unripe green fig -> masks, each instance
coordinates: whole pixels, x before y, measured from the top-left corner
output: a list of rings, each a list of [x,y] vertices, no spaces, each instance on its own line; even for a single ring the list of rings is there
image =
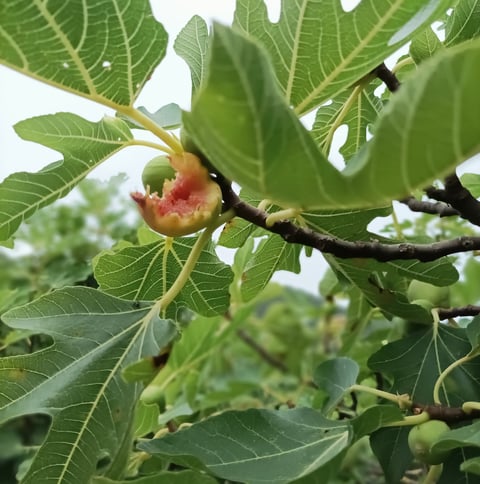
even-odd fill
[[[419,461],[431,465],[441,464],[446,458],[450,452],[446,451],[441,453],[432,453],[431,448],[438,440],[441,436],[450,430],[448,425],[444,422],[439,420],[431,420],[415,426],[410,430],[408,437],[408,444],[411,451],[415,458]]]
[[[142,173],[142,182],[146,190],[148,185],[150,188],[150,193],[157,193],[161,195],[163,191],[163,187],[165,180],[173,180],[177,174],[171,165],[168,156],[158,156],[149,161],[145,166]]]
[[[407,291],[407,296],[410,302],[418,304],[417,300],[424,300],[429,301],[432,305],[432,307],[449,307],[450,303],[450,291],[449,287],[440,287],[414,279],[410,284]]]

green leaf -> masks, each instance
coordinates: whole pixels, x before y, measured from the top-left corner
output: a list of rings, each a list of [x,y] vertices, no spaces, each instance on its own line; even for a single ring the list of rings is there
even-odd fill
[[[107,295],[93,289],[77,287],[53,292],[27,305],[10,311],[2,317],[11,328],[31,330],[53,336],[53,345],[32,354],[0,359],[0,377],[2,381],[2,392],[0,396],[0,421],[35,413],[47,413],[53,418],[51,428],[22,483],[37,483],[49,480],[74,484],[87,483],[96,470],[97,461],[107,459],[113,468],[131,442],[131,424],[140,386],[126,383],[121,376],[122,368],[147,355],[155,354],[172,339],[176,332],[170,321],[162,320],[151,313],[151,305],[146,303],[137,305]]]
[[[379,429],[392,422],[402,420],[404,415],[398,406],[388,405],[376,405],[369,407],[359,416],[351,420],[351,423],[353,428],[355,441],[356,441],[365,436],[370,434]]]
[[[447,175],[461,162],[477,153],[480,148],[478,133],[480,125],[480,97],[476,95],[480,81],[480,39],[449,49],[422,63],[415,75],[411,75],[381,113],[375,128],[375,136],[358,156],[350,162],[347,169],[353,175],[349,181],[356,192],[354,196],[366,203],[378,204],[387,198],[402,198],[433,181]],[[449,98],[448,104],[441,101]]]
[[[131,106],[141,89],[165,54],[167,43],[167,35],[163,27],[154,19],[148,0],[137,0],[120,6],[116,0],[102,0],[88,1],[66,0],[60,3],[49,3],[27,0],[5,0],[0,5],[0,62],[20,72],[58,87],[112,107]]]
[[[386,0],[381,2],[363,1],[351,12],[345,12],[339,0],[282,0],[281,16],[278,23],[270,23],[264,0],[238,0],[234,23],[238,29],[253,37],[266,48],[274,66],[276,76],[288,102],[301,115],[332,98],[370,72],[387,57],[408,41],[420,29],[434,20],[446,2],[435,0]]]
[[[155,395],[161,394],[167,397],[168,403],[174,403],[182,391],[185,380],[189,373],[195,370],[200,371],[204,362],[216,352],[219,346],[231,333],[234,329],[234,323],[227,326],[222,326],[220,318],[196,318],[183,330],[181,339],[174,345],[166,364],[159,372],[149,385],[150,390],[155,389]]]
[[[466,328],[466,334],[472,347],[472,351],[478,349],[480,345],[480,317],[476,316],[470,322]]]
[[[115,252],[107,251],[100,254],[94,262],[94,275],[102,290],[110,294],[130,300],[153,300],[158,299],[171,287],[184,265],[196,240],[193,236],[175,238],[170,249],[166,248],[165,238],[147,245],[131,246]],[[202,252],[197,263],[186,284],[180,292],[175,301],[178,306],[185,306],[202,315],[209,316],[223,313],[228,309],[229,301],[229,293],[228,289],[233,277],[231,270],[228,266],[219,260],[215,252],[213,243],[209,243]]]
[[[294,206],[319,206],[323,202],[330,207],[337,204],[338,198],[330,188],[338,187],[341,181],[341,175],[321,154],[310,135],[287,104],[277,85],[266,55],[258,46],[226,27],[215,25],[211,49],[208,77],[194,100],[191,113],[184,113],[183,119],[186,129],[200,149],[222,174],[254,192],[260,199],[265,198]]]
[[[66,195],[93,169],[110,156],[130,143],[132,136],[126,124],[119,119],[105,117],[99,122],[93,123],[71,113],[60,113],[53,115],[40,116],[19,122],[15,127],[17,133],[24,139],[37,142],[64,154],[64,159],[48,165],[37,173],[20,172],[9,176],[0,185],[0,198],[2,202],[0,213],[0,241],[9,238],[17,229],[21,223],[39,209]]]
[[[139,438],[147,435],[148,433],[156,431],[159,427],[158,420],[160,412],[159,411],[158,405],[148,405],[143,402],[139,400],[136,405],[134,421],[133,428],[133,434],[135,438]]]
[[[401,288],[407,286],[407,280],[416,279],[438,285],[451,285],[458,279],[458,273],[452,263],[445,258],[427,263],[423,263],[413,260],[397,260],[383,263],[370,259],[341,259],[327,255],[326,259],[336,274],[340,281],[345,281],[359,288],[371,305],[379,307],[387,314],[394,314],[409,320],[423,321],[427,322],[431,321],[431,315],[419,306],[410,304]],[[373,219],[389,214],[391,208],[386,208],[363,210],[347,210],[308,212],[302,215],[312,229],[322,234],[348,240],[368,240],[375,239],[385,243],[393,243],[397,242],[367,232],[367,226]]]
[[[140,443],[139,448],[152,454],[172,457],[179,456],[192,456],[199,460],[214,474],[226,479],[254,484],[267,483],[283,484],[307,475],[331,460],[347,446],[350,439],[350,432],[347,424],[327,420],[314,410],[307,408],[299,408],[285,411],[275,411],[252,409],[244,411],[228,411],[198,423],[188,428],[162,438]]]
[[[423,63],[382,111],[374,130],[375,136],[350,162],[342,176],[322,155],[309,134],[285,102],[275,83],[271,69],[263,52],[254,44],[224,27],[216,26],[212,44],[212,52],[208,78],[195,100],[191,113],[184,113],[184,123],[195,142],[218,170],[228,178],[253,191],[261,198],[267,198],[280,205],[312,209],[335,209],[353,207],[383,206],[393,199],[403,197],[452,171],[459,163],[479,151],[480,99],[475,93],[480,82],[480,40],[444,52]],[[453,99],[449,104],[441,101],[445,99]]]
[[[433,453],[440,453],[462,447],[473,447],[480,448],[480,422],[478,420],[470,425],[451,430],[437,440],[433,445],[431,449]]]
[[[301,250],[301,246],[287,243],[279,235],[271,235],[260,243],[258,247],[249,259],[244,269],[242,276],[241,294],[244,302],[248,302],[262,291],[270,280],[276,270],[287,270],[296,273],[300,273],[300,265],[299,258]]]
[[[470,191],[472,195],[476,198],[480,197],[480,175],[475,174],[471,173],[466,173],[461,176],[461,181],[462,185]]]
[[[390,391],[401,394],[408,393],[412,400],[426,403],[433,402],[433,388],[437,379],[444,369],[459,358],[469,353],[472,348],[464,330],[459,328],[451,328],[441,325],[436,332],[431,328],[423,332],[417,332],[402,339],[386,345],[370,357],[368,364],[373,371],[378,371],[393,376],[393,383]],[[480,360],[476,359],[471,362],[457,368],[450,373],[444,382],[440,391],[440,400],[450,406],[460,405],[467,400],[476,401],[480,399]]]
[[[342,120],[341,125],[348,125],[348,133],[345,142],[340,148],[340,152],[346,161],[358,152],[361,147],[366,143],[368,131],[376,120],[383,106],[381,101],[373,92],[378,86],[373,82],[359,91],[359,87],[347,90],[338,95],[330,104],[323,105],[318,109],[313,127],[311,133],[318,145],[325,154],[329,148],[334,134],[337,128],[337,119],[341,116],[347,102],[352,103],[347,114]]]
[[[336,407],[350,387],[356,382],[360,369],[356,362],[348,358],[341,357],[325,361],[316,367],[313,374],[313,381],[318,388],[327,393],[328,399],[325,403],[322,410],[327,414]]]
[[[462,471],[474,474],[480,476],[480,457],[476,457],[467,460],[463,462],[460,468]]]
[[[370,444],[373,452],[378,459],[384,473],[386,482],[391,483],[395,483],[400,482],[406,471],[409,467],[412,461],[413,457],[409,448],[407,440],[409,428],[405,427],[398,427],[394,428],[381,428],[370,436]]]
[[[177,37],[174,44],[174,49],[177,54],[184,59],[191,71],[192,87],[193,94],[198,90],[205,77],[207,50],[209,39],[208,28],[206,22],[200,17],[195,14],[180,32]]]
[[[457,44],[477,37],[480,33],[480,0],[458,0],[457,4],[447,21],[445,32],[445,44],[448,46]]]
[[[140,106],[137,110],[144,114],[159,126],[167,130],[176,129],[181,126],[182,111],[179,105],[175,103],[170,103],[160,108],[152,114],[147,108]],[[118,116],[126,122],[130,128],[139,129],[145,129],[145,127],[139,123],[125,115],[118,113]]]
[[[217,480],[211,477],[196,471],[188,470],[184,470],[186,471],[172,472],[165,471],[136,479],[134,480],[128,480],[116,481],[103,477],[95,476],[91,482],[93,484],[187,484],[216,484]]]
[[[418,65],[423,61],[433,56],[439,49],[443,48],[443,45],[431,27],[427,27],[424,31],[415,36],[410,45],[409,52],[414,61]]]

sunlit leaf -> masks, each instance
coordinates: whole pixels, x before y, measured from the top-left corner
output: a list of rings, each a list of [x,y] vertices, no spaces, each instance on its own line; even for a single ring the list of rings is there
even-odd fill
[[[235,481],[248,482],[253,484],[268,483],[282,484],[309,474],[333,458],[346,447],[350,438],[350,432],[347,424],[327,420],[314,410],[306,408],[300,408],[286,411],[252,410],[226,412],[198,423],[187,429],[168,435],[163,438],[140,443],[139,448],[153,454],[173,457],[190,455],[202,462],[209,470],[220,477]]]
[[[396,198],[402,198],[452,171],[459,163],[479,151],[480,99],[476,94],[480,78],[480,41],[475,41],[444,52],[423,63],[381,112],[374,129],[375,136],[349,163],[342,175],[325,159],[309,134],[285,102],[275,83],[272,71],[264,52],[255,44],[226,28],[215,26],[208,77],[193,104],[192,113],[184,114],[184,122],[193,139],[217,169],[230,179],[253,191],[261,198],[267,198],[280,205],[314,209],[383,206]],[[236,115],[230,115],[233,107]]]
[[[102,290],[110,294],[130,300],[152,300],[159,299],[173,284],[184,266],[196,240],[193,236],[174,239],[171,247],[167,247],[164,237],[157,242],[144,245],[127,247],[114,253],[107,251],[98,256],[94,265],[94,274]],[[229,303],[229,295],[228,288],[233,278],[233,274],[228,266],[219,260],[215,253],[213,244],[211,242],[202,252],[196,265],[176,299],[176,304],[186,306],[198,313],[208,316],[212,316],[226,311]]]
[[[320,107],[317,111],[316,118],[311,133],[322,151],[326,153],[330,146],[335,132],[338,127],[338,120],[343,114],[342,112],[345,108],[346,103],[350,103],[348,112],[343,118],[340,124],[348,126],[348,133],[344,144],[339,148],[346,161],[358,152],[361,147],[367,140],[368,131],[376,120],[383,106],[381,101],[373,92],[376,86],[373,82],[363,89],[359,87],[347,90],[338,95],[331,103]]]
[[[446,24],[445,35],[445,45],[454,45],[477,37],[480,33],[480,0],[458,0],[452,14],[450,15]]]
[[[148,0],[138,0],[121,4],[115,0],[97,0],[93,2],[68,0],[58,3],[24,0],[5,0],[0,3],[0,63],[40,80],[113,107],[131,105],[143,86],[165,54],[168,36],[162,26],[154,19]]]
[[[415,75],[410,76],[383,110],[375,127],[375,136],[364,151],[360,153],[355,163],[351,162],[347,167],[355,173],[350,180],[358,198],[378,203],[389,192],[396,197],[401,198],[437,179],[447,175],[460,163],[480,150],[478,131],[480,124],[480,97],[475,95],[480,79],[480,41],[476,40],[451,49],[447,49],[421,64]]]
[[[443,47],[442,43],[434,32],[431,27],[427,27],[424,31],[415,36],[410,45],[409,51],[411,56],[416,64],[420,64],[423,60],[427,59],[436,53],[440,49]]]
[[[175,41],[174,46],[175,52],[184,59],[190,69],[192,82],[192,91],[195,92],[200,86],[205,76],[208,41],[208,28],[206,23],[200,16],[194,16],[179,33]]]
[[[301,245],[287,244],[280,236],[272,235],[261,242],[247,262],[242,275],[241,295],[243,299],[246,303],[262,291],[273,275],[275,271],[282,270],[287,270],[298,274],[300,271],[300,265],[299,258],[301,250]]]
[[[50,335],[53,339],[53,345],[33,354],[1,358],[0,363],[2,390],[0,397],[0,421],[35,413],[46,413],[52,417],[51,429],[22,482],[32,484],[49,480],[74,484],[87,483],[96,470],[97,461],[106,457],[113,466],[126,444],[127,450],[131,436],[131,422],[140,387],[127,383],[121,378],[121,371],[127,365],[147,355],[155,354],[172,339],[175,333],[174,325],[151,314],[151,304],[135,304],[112,297],[92,289],[78,287],[58,291],[47,295],[30,304],[10,311],[2,319],[12,328],[29,330]]]
[[[438,0],[405,0],[363,1],[351,12],[345,12],[339,0],[282,0],[281,14],[278,23],[270,23],[264,0],[238,0],[235,16],[236,27],[254,37],[267,49],[275,69],[276,76],[289,104],[294,106],[296,113],[303,114],[336,95],[370,72],[387,57],[405,43],[421,28],[435,19],[445,2]]]
[[[17,229],[22,222],[36,211],[69,193],[86,175],[107,158],[130,143],[133,137],[126,124],[120,119],[105,117],[97,124],[70,113],[60,113],[53,115],[40,116],[19,122],[15,127],[17,133],[24,139],[37,142],[64,154],[64,159],[50,164],[37,173],[19,172],[9,176],[0,185],[0,198],[2,202],[0,213],[0,241],[9,238]]]

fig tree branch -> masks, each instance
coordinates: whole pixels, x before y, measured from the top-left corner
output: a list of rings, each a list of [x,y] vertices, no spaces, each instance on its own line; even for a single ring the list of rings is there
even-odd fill
[[[384,62],[373,70],[372,73],[377,77],[383,82],[384,82],[387,88],[390,92],[394,92],[398,90],[401,84],[397,77],[392,71],[388,69]]]
[[[480,203],[461,183],[456,174],[452,174],[445,179],[445,186],[443,189],[439,189],[432,186],[427,188],[425,191],[428,196],[435,200],[449,204],[452,207],[459,212],[460,216],[475,225],[480,226]]]
[[[377,240],[365,241],[350,241],[318,233],[308,228],[301,227],[288,220],[276,222],[272,226],[267,226],[266,222],[268,215],[265,211],[259,209],[241,200],[231,187],[231,184],[219,174],[216,179],[222,190],[224,204],[227,209],[233,209],[236,215],[266,230],[279,235],[287,242],[299,244],[311,247],[323,253],[328,253],[340,258],[370,258],[383,262],[395,260],[410,260],[414,259],[424,262],[436,260],[444,256],[462,252],[466,252],[480,249],[480,237],[469,237],[465,236],[449,240],[427,244],[416,244],[410,243],[388,244],[382,243]]]
[[[411,211],[416,212],[420,212],[429,214],[438,215],[441,217],[456,216],[460,216],[460,212],[449,205],[445,203],[441,202],[432,202],[417,200],[415,197],[411,196],[403,199],[399,200],[399,202],[406,205]]]

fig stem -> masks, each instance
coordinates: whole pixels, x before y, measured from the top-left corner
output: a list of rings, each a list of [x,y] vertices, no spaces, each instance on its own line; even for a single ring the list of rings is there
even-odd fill
[[[397,403],[400,408],[407,408],[411,406],[413,402],[410,399],[408,394],[404,394],[400,395],[391,393],[364,385],[354,384],[349,389],[350,392],[354,391],[358,391],[372,394],[377,396],[377,397],[386,399],[391,401]]]
[[[433,484],[437,483],[442,473],[443,469],[443,464],[439,464],[435,465],[431,465],[427,474],[423,482],[423,484]]]
[[[433,391],[433,398],[435,404],[442,404],[439,395],[441,386],[446,378],[454,369],[471,360],[475,355],[468,354],[461,358],[453,362],[446,368],[443,371],[436,380]]]
[[[468,401],[463,403],[462,408],[463,411],[468,414],[475,410],[480,410],[480,402]]]
[[[153,121],[153,120],[143,113],[132,106],[127,107],[123,107],[118,109],[121,113],[136,121],[154,134],[160,139],[169,147],[171,148],[174,153],[183,153],[183,148],[180,142],[172,135]]]
[[[132,146],[143,146],[155,149],[162,152],[170,155],[174,154],[174,151],[169,147],[156,143],[145,140],[135,139],[133,139],[129,144]]]
[[[427,412],[422,412],[418,415],[406,416],[403,420],[391,422],[383,426],[386,427],[393,427],[408,426],[412,426],[420,424],[426,422],[431,418]]]
[[[301,212],[299,209],[289,208],[290,209],[280,210],[271,214],[266,217],[265,224],[267,228],[273,226],[277,222],[288,219],[297,217]]]
[[[214,231],[220,226],[232,219],[236,215],[233,209],[225,212],[211,222],[200,235],[194,245],[185,263],[175,281],[172,285],[155,304],[157,311],[164,311],[168,306],[177,296],[187,282],[201,254],[203,249],[210,239]]]

